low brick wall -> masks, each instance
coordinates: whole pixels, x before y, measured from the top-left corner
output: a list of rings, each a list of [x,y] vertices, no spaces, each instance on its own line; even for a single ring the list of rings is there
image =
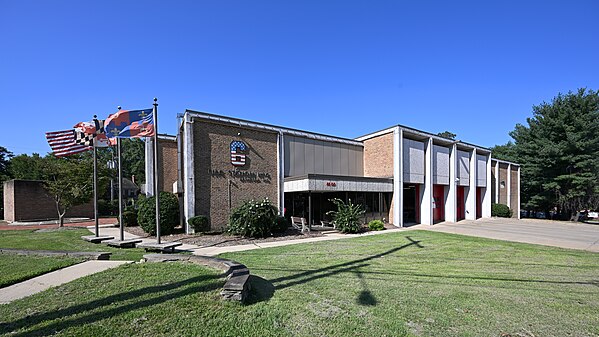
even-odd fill
[[[4,183],[4,219],[8,221],[40,220],[57,219],[58,217],[55,201],[49,196],[45,190],[41,181],[29,180],[9,180]],[[94,214],[92,199],[89,203],[73,207],[66,213],[65,217],[82,217],[93,218]]]

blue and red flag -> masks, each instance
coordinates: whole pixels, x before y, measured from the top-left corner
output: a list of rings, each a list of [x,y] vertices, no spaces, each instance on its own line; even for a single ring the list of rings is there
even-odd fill
[[[104,127],[107,137],[112,138],[132,138],[149,137],[154,135],[153,113],[153,109],[144,109],[142,110],[120,110],[114,114],[111,115],[105,120]]]

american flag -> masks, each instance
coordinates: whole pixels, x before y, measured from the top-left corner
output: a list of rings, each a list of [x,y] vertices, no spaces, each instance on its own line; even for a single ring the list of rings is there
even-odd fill
[[[246,156],[244,153],[245,152],[247,148],[244,142],[240,141],[234,141],[230,144],[231,162],[234,166],[245,166]]]
[[[46,136],[48,143],[52,149],[53,153],[56,157],[61,157],[76,154],[90,150],[93,148],[87,143],[93,143],[93,135],[90,141],[86,135],[73,129],[66,130],[51,132],[47,132]]]

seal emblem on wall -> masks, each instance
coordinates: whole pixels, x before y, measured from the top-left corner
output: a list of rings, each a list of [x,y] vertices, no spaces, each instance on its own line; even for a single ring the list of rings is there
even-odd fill
[[[233,141],[230,145],[231,163],[232,165],[237,166],[244,166],[246,162],[246,155],[247,147],[245,143],[241,141]]]

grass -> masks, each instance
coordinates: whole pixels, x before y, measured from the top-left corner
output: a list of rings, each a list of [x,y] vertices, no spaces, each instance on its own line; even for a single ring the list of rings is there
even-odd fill
[[[95,244],[87,242],[80,238],[84,235],[91,235],[90,231],[86,229],[80,229],[67,228],[53,231],[41,232],[23,230],[0,231],[0,248],[12,248],[30,250],[55,250],[76,251],[85,252],[89,251],[94,252],[112,252],[110,260],[124,260],[139,261],[146,252],[142,249],[122,249],[110,247],[103,244]]]
[[[244,306],[219,300],[219,289],[223,282],[216,272],[191,264],[135,264],[92,275],[7,305],[0,305],[0,333],[20,336],[57,334],[76,335],[275,336],[398,336],[407,335],[440,336],[593,336],[599,333],[599,262],[595,253],[423,231],[411,231],[343,240],[305,244],[226,254],[222,256],[247,264],[253,275],[252,283],[254,288],[249,304]]]
[[[0,270],[2,271],[0,274],[0,288],[8,286],[40,275],[46,273],[75,264],[82,260],[76,258],[56,257],[32,256],[27,256],[8,254],[0,254]]]

